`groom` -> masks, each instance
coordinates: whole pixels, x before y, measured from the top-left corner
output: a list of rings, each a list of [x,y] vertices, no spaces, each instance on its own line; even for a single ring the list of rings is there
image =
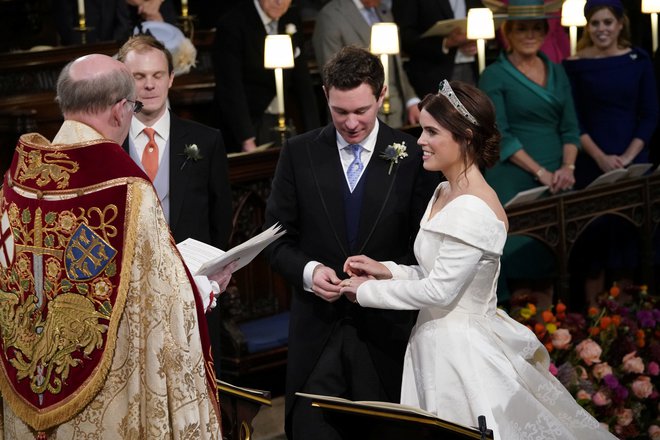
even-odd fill
[[[282,148],[266,210],[266,227],[280,221],[288,232],[265,251],[275,270],[281,273],[294,288],[291,306],[285,410],[285,428],[289,439],[340,439],[339,434],[324,420],[320,410],[311,407],[310,400],[294,396],[296,392],[303,392],[339,396],[354,400],[399,401],[403,358],[408,337],[415,319],[413,312],[389,311],[357,307],[339,294],[339,282],[347,276],[340,270],[348,255],[365,253],[377,259],[408,263],[414,262],[412,245],[423,212],[437,183],[437,177],[422,170],[421,150],[413,137],[391,128],[378,120],[377,115],[385,94],[383,67],[379,59],[365,50],[351,46],[341,49],[323,68],[324,91],[332,118],[332,124],[290,139]],[[405,143],[407,156],[399,155],[396,162],[381,157],[389,146]]]

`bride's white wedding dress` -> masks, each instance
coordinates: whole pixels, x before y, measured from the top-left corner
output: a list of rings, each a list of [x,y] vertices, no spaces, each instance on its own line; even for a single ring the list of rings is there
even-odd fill
[[[393,274],[394,280],[369,281],[362,284],[358,290],[357,299],[361,306],[391,309],[420,309],[417,323],[411,334],[405,358],[401,403],[422,408],[436,414],[441,418],[467,426],[477,426],[478,415],[485,415],[488,428],[493,429],[496,439],[510,440],[523,439],[611,439],[615,438],[578,404],[561,383],[549,373],[549,354],[533,333],[497,307],[496,288],[502,250],[507,236],[505,226],[483,200],[471,195],[458,196],[430,219],[431,206],[441,190],[449,184],[442,182],[428,206],[415,242],[415,253],[420,266],[402,266],[389,262],[385,263]]]

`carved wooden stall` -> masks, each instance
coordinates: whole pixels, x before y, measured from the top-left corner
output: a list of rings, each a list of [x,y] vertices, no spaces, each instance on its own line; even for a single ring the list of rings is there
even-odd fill
[[[556,282],[558,297],[564,301],[569,300],[569,273],[568,266],[570,253],[574,244],[586,227],[597,218],[606,215],[615,215],[624,218],[638,229],[642,246],[641,253],[642,278],[649,286],[651,292],[655,291],[656,278],[653,269],[653,255],[652,239],[655,234],[660,233],[658,226],[660,222],[660,171],[651,175],[628,179],[579,191],[573,191],[510,207],[507,211],[510,226],[509,234],[519,234],[534,237],[549,247],[555,255],[558,266],[558,276]]]

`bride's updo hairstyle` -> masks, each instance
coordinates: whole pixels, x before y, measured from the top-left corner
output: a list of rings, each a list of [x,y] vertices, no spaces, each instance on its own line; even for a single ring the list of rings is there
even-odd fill
[[[463,158],[467,168],[474,163],[482,170],[491,167],[497,163],[499,156],[501,136],[496,126],[495,111],[493,104],[486,94],[474,86],[460,81],[442,81],[438,94],[428,94],[418,105],[420,110],[425,110],[443,127],[451,132],[455,141],[461,145]]]

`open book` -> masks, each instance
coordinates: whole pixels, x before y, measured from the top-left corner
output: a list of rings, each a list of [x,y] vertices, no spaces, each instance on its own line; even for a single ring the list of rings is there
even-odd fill
[[[640,163],[636,164],[632,164],[627,167],[627,173],[626,177],[631,178],[638,177],[643,175],[654,165],[651,163]]]
[[[297,392],[296,395],[307,398],[312,400],[312,405],[317,407],[341,412],[358,414],[381,419],[381,424],[391,420],[405,421],[424,426],[434,426],[437,432],[441,432],[458,434],[462,438],[493,439],[492,430],[487,430],[483,438],[480,431],[474,427],[468,427],[441,419],[435,414],[416,407],[396,403],[377,401],[354,401],[338,397]],[[435,437],[431,438],[457,438],[455,437]]]
[[[548,186],[539,186],[531,189],[522,191],[518,193],[508,201],[506,203],[503,207],[506,208],[520,203],[527,202],[540,198],[548,190]]]
[[[248,264],[267,246],[285,233],[280,224],[275,224],[252,238],[226,252],[207,244],[191,238],[189,238],[177,244],[177,247],[190,271],[194,275],[202,275],[209,276],[220,271],[225,266],[234,260],[238,262],[234,272]]]

